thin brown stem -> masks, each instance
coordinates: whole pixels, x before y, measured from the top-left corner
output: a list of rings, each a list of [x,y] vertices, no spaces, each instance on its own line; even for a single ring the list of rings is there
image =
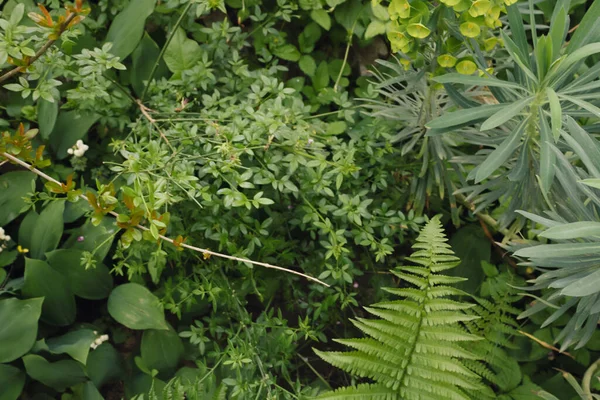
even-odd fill
[[[72,13],[60,26],[56,39],[49,39],[35,54],[35,55],[28,60],[25,66],[18,66],[14,68],[6,73],[0,76],[0,83],[11,78],[12,77],[25,70],[30,66],[44,54],[58,39],[77,15],[76,13]]]
[[[182,243],[178,246],[191,250],[208,255],[227,259],[235,261],[264,267],[281,271],[300,276],[304,278],[328,287],[330,286],[321,280],[294,270],[270,264],[243,258],[233,256],[186,244]],[[25,168],[46,180],[60,185],[61,183],[33,166],[8,153],[0,153],[1,156]],[[174,240],[163,235],[159,235],[159,238],[170,243],[174,243]],[[149,228],[141,225],[137,225],[137,228],[145,231],[149,231]],[[83,193],[79,197],[85,201],[89,201],[87,197]],[[109,214],[115,217],[119,214],[111,210]]]

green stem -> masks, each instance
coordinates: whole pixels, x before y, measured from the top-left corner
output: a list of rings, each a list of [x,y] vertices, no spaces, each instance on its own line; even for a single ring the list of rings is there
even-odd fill
[[[143,101],[148,91],[150,85],[153,79],[159,64],[163,57],[165,52],[174,36],[183,19],[191,7],[194,2],[190,0],[182,12],[179,18],[176,22],[166,42],[162,48],[152,69],[148,78],[147,83],[141,96],[140,100]]]
[[[582,386],[583,392],[586,397],[586,400],[594,400],[592,395],[590,385],[591,387],[591,381],[594,374],[600,365],[600,359],[598,359],[587,369],[583,377],[582,382]]]
[[[334,85],[334,91],[338,92],[337,91],[338,84],[342,77],[343,71],[347,62],[348,57],[350,48],[352,43],[352,39],[354,32],[355,26],[358,19],[358,17],[354,22],[351,30],[349,34],[348,42],[346,48],[344,57],[342,65],[339,72],[338,76]]]

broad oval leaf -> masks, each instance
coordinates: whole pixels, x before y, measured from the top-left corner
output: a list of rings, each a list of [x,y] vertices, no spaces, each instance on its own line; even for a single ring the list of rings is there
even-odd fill
[[[109,29],[105,42],[110,42],[113,44],[110,52],[122,60],[134,51],[143,36],[146,20],[153,12],[157,0],[131,0],[128,4],[114,19]]]
[[[162,373],[172,371],[174,371],[182,357],[184,352],[183,344],[180,338],[173,328],[169,326],[169,330],[145,330],[142,337],[141,348],[141,356],[146,366],[151,369],[155,369]]]
[[[33,346],[36,340],[38,328],[38,321],[41,315],[43,299],[37,298],[26,300],[21,300],[14,298],[0,300],[0,334],[0,363],[7,363],[17,359],[28,352]]]
[[[16,367],[9,365],[0,364],[0,388],[2,388],[0,392],[0,400],[14,400],[18,399],[25,384],[25,373]]]
[[[32,378],[56,390],[61,392],[69,387],[87,380],[85,372],[82,365],[78,362],[70,360],[62,360],[55,362],[50,362],[38,355],[30,354],[23,357],[23,361],[27,374]]]
[[[53,269],[44,261],[26,258],[25,264],[24,285],[22,289],[22,293],[26,298],[44,297],[44,301],[42,307],[42,320],[50,324],[58,326],[64,326],[69,325],[75,321],[76,311],[75,299],[67,280],[63,275]]]
[[[76,111],[64,111],[59,113],[58,117],[51,135],[50,136],[50,146],[56,151],[58,159],[62,159],[68,156],[67,150],[76,143],[77,140],[82,139],[95,122],[100,118],[95,114],[81,114]]]
[[[31,239],[30,256],[37,259],[43,259],[46,252],[54,250],[58,245],[63,233],[63,226],[64,200],[58,200],[52,202],[42,210],[33,228]]]
[[[82,298],[93,300],[100,300],[108,297],[113,287],[113,279],[107,267],[103,263],[98,263],[93,267],[86,269],[80,262],[83,254],[83,250],[71,249],[59,249],[46,254],[49,263],[51,267],[65,276],[74,294]]]
[[[98,389],[100,388],[106,383],[118,378],[122,372],[122,368],[120,355],[111,344],[105,342],[90,353],[87,359],[86,368],[90,379]]]
[[[51,338],[46,340],[46,344],[50,352],[54,354],[69,354],[74,360],[78,361],[84,365],[86,364],[91,344],[96,340],[97,336],[91,329],[81,329],[80,330],[72,331],[58,337]]]
[[[31,191],[32,183],[37,177],[32,173],[25,171],[6,172],[0,175],[0,227],[5,226],[19,215],[25,204],[23,198]]]
[[[57,119],[59,106],[58,101],[50,102],[44,99],[40,99],[37,104],[38,110],[38,124],[41,136],[44,140],[48,139],[53,129]]]
[[[109,296],[108,303],[108,310],[110,315],[119,323],[131,329],[138,330],[150,329],[167,330],[168,326],[165,320],[163,311],[158,298],[151,293],[148,289],[141,285],[134,283],[128,283],[116,287]]]

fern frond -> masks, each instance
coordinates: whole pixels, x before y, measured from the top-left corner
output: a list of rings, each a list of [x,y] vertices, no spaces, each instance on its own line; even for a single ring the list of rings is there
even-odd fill
[[[481,317],[468,310],[477,305],[446,298],[450,296],[459,296],[465,293],[448,285],[462,281],[462,278],[437,274],[458,265],[459,260],[450,249],[438,218],[433,218],[423,229],[413,247],[416,251],[406,259],[414,264],[399,267],[391,272],[411,287],[384,290],[398,296],[400,300],[384,301],[364,308],[379,319],[356,318],[350,321],[368,337],[361,339],[338,339],[337,342],[354,349],[348,352],[327,352],[315,351],[323,360],[354,375],[374,380],[378,384],[344,388],[321,395],[318,399],[353,399],[370,400],[374,399],[423,400],[471,400],[469,393],[490,391],[482,385],[480,376],[462,362],[466,360],[478,360],[480,356],[459,343],[463,342],[478,343],[483,338],[466,330],[464,324],[471,324],[476,327],[475,321]]]

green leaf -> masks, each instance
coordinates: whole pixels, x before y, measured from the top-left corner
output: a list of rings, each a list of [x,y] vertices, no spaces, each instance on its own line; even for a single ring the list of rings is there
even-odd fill
[[[145,86],[144,81],[147,81],[152,70],[153,66],[158,59],[160,53],[160,49],[154,40],[145,32],[143,38],[135,49],[132,54],[131,84],[138,97],[142,94]],[[154,79],[158,79],[167,75],[168,71],[165,61],[161,59],[153,77]]]
[[[555,240],[559,240],[583,238],[591,236],[600,236],[600,223],[596,222],[579,222],[564,224],[550,228],[538,235],[542,237]]]
[[[0,388],[2,388],[0,392],[0,400],[17,400],[20,396],[25,383],[25,373],[16,367],[9,365],[0,364]]]
[[[587,6],[587,10],[570,40],[567,48],[567,52],[571,52],[571,50],[580,48],[588,43],[597,41],[600,31],[600,0],[594,0],[590,6]]]
[[[329,82],[329,78],[328,65],[326,61],[322,61],[319,65],[316,72],[315,76],[313,78],[313,87],[318,91],[327,87]]]
[[[328,31],[331,27],[331,19],[329,15],[326,11],[322,9],[318,9],[318,10],[313,9],[310,14],[311,19],[317,23],[324,29]]]
[[[38,328],[38,321],[41,315],[43,299],[37,298],[26,300],[21,300],[14,298],[0,300],[0,321],[4,321],[0,325],[0,363],[7,363],[15,360],[28,352],[33,346],[36,340]],[[3,376],[0,372],[0,381]]]
[[[471,224],[460,229],[450,238],[449,243],[456,256],[460,258],[461,262],[457,267],[447,272],[452,276],[469,276],[469,280],[455,284],[458,289],[464,290],[470,293],[477,293],[481,285],[485,278],[485,271],[481,267],[482,261],[489,263],[491,259],[491,242],[486,238],[481,226]]]
[[[95,259],[101,261],[105,258],[113,242],[115,233],[118,229],[113,218],[105,218],[101,220],[100,224],[96,226],[89,220],[81,227],[71,231],[72,233],[65,243],[63,247],[72,249],[92,252],[95,251]],[[113,239],[109,238],[113,235]]]
[[[500,87],[516,89],[526,91],[527,89],[516,83],[500,80],[493,77],[483,77],[459,74],[457,73],[451,73],[438,76],[433,78],[433,80],[439,83],[453,83],[477,86]]]
[[[36,211],[32,209],[26,215],[21,222],[18,233],[18,243],[23,247],[28,249],[31,248],[33,233],[36,228],[39,215]]]
[[[551,88],[547,86],[546,91],[550,108],[551,119],[552,133],[553,138],[555,142],[559,139],[560,135],[560,131],[562,128],[562,108],[560,104],[560,101],[555,91]]]
[[[76,361],[68,360],[62,360],[55,362],[50,362],[38,355],[29,354],[23,357],[23,361],[27,374],[32,378],[60,392],[64,391],[69,387],[85,381],[87,379],[82,365]]]
[[[551,185],[554,179],[556,164],[555,166],[556,157],[554,152],[551,147],[553,140],[552,132],[545,115],[540,115],[540,181],[540,185],[542,190],[547,193],[549,192]]]
[[[328,124],[327,123],[327,128],[326,133],[329,135],[337,135],[342,133],[346,131],[347,127],[347,124],[343,121],[336,121]]]
[[[479,120],[487,118],[506,106],[502,104],[493,104],[491,105],[485,105],[473,108],[457,110],[457,111],[447,113],[427,123],[426,126],[430,129],[442,130],[446,131],[454,127],[474,123]]]
[[[505,45],[505,48],[513,59],[521,69],[533,82],[537,83],[539,81],[535,75],[531,70],[529,66],[529,62],[528,58],[526,54],[522,54],[520,50],[507,34],[502,30],[500,32]]]
[[[96,339],[97,335],[90,329],[82,329],[69,332],[61,336],[52,338],[46,340],[46,344],[50,352],[54,354],[69,354],[74,360],[78,361],[84,365],[86,364],[91,345]]]
[[[483,131],[495,128],[503,124],[511,119],[520,113],[533,99],[533,97],[528,97],[508,105],[491,116],[481,125],[481,130]]]
[[[137,330],[152,329],[167,330],[168,326],[165,320],[163,311],[158,298],[155,296],[145,287],[135,283],[128,283],[116,287],[109,296],[108,303],[108,310],[110,315],[119,323],[131,329]]]
[[[13,220],[18,216],[25,205],[23,198],[31,191],[32,183],[37,177],[32,173],[27,171],[16,171],[12,172],[4,173],[0,176],[0,227],[3,227]]]
[[[594,254],[600,252],[600,243],[568,243],[564,244],[547,244],[529,247],[520,249],[513,254],[518,257],[537,258],[541,257],[546,258],[558,257],[559,258],[570,257]]]
[[[567,286],[561,290],[561,294],[565,296],[582,297],[589,296],[594,294],[600,291],[600,270],[596,270],[596,271],[586,276],[582,279],[577,280]]]
[[[172,72],[178,77],[182,71],[190,69],[202,58],[202,51],[199,44],[194,40],[188,38],[185,32],[182,28],[178,28],[164,54],[164,60],[168,68]]]
[[[476,169],[475,179],[475,183],[479,183],[488,177],[498,168],[506,162],[506,161],[518,147],[521,139],[524,124],[521,124],[521,126],[513,131],[508,138],[507,138],[491,153],[487,157]]]
[[[295,46],[291,44],[285,44],[278,47],[273,50],[272,53],[279,58],[289,61],[297,62],[301,58],[301,54]]]
[[[111,42],[113,45],[110,52],[122,60],[132,53],[142,38],[144,31],[146,20],[154,11],[156,0],[131,0],[127,5],[114,19],[110,27],[106,37],[105,42]]]
[[[81,265],[80,261],[83,254],[83,250],[71,249],[59,249],[46,254],[49,263],[51,267],[66,277],[70,287],[75,295],[82,298],[92,300],[100,300],[108,297],[113,287],[113,279],[107,267],[103,263],[98,263],[93,267],[85,269],[85,265]]]
[[[115,349],[110,343],[103,343],[89,354],[87,361],[86,368],[90,379],[98,389],[99,388],[106,383],[116,379],[122,374],[122,370],[121,359],[118,352]]]
[[[303,55],[302,56],[299,61],[299,66],[302,71],[307,75],[311,77],[315,74],[317,68],[316,63],[311,55]]]
[[[145,365],[150,369],[155,369],[162,373],[172,373],[179,363],[184,353],[183,343],[177,333],[169,325],[169,330],[156,330],[152,329],[144,331],[141,343],[140,352]]]
[[[567,32],[569,25],[569,18],[566,11],[564,7],[559,8],[555,9],[551,23],[550,28],[549,37],[552,43],[553,55],[551,62],[554,62],[560,55],[560,51],[564,43],[565,36]]]
[[[59,106],[57,101],[51,102],[47,101],[43,99],[40,99],[37,104],[38,110],[38,124],[41,137],[45,140],[47,140],[52,132],[57,119]]]
[[[58,117],[53,130],[50,136],[50,146],[56,151],[58,159],[62,159],[68,156],[67,150],[76,143],[77,140],[82,139],[89,130],[100,117],[95,114],[80,114],[76,111],[64,111],[59,113]]]
[[[383,35],[386,31],[386,25],[384,22],[377,20],[372,20],[369,25],[368,25],[364,35],[364,38],[368,40],[378,35]]]
[[[58,245],[63,233],[63,222],[64,200],[57,200],[52,202],[43,209],[36,221],[36,224],[33,230],[31,238],[30,257],[38,259],[43,259],[46,252],[54,250]]]
[[[43,261],[26,258],[25,263],[24,285],[22,289],[22,294],[27,298],[44,297],[44,301],[42,307],[42,320],[50,324],[58,326],[64,326],[69,325],[74,322],[76,313],[75,299],[66,279],[63,275],[51,268],[47,263]]]
[[[581,183],[587,186],[589,186],[595,188],[600,189],[600,179],[595,179],[589,178],[591,179],[586,179],[579,181]]]
[[[509,20],[509,24],[511,32],[511,35],[514,40],[515,47],[519,52],[521,57],[525,57],[529,53],[527,36],[525,32],[522,15],[518,8],[517,4],[514,4],[507,8],[507,13]]]

